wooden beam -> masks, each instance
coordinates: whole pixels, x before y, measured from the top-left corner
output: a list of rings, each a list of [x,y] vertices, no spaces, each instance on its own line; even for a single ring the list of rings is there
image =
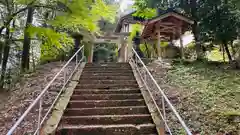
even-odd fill
[[[177,28],[177,25],[174,26],[170,26],[160,25],[160,27],[169,28]]]
[[[175,30],[176,29],[170,28],[165,28],[160,30],[166,32],[164,31],[168,32],[171,32]]]
[[[160,21],[156,23],[155,26],[157,25],[168,26],[176,26],[176,24],[171,22],[164,22]]]
[[[193,24],[195,22],[191,20],[185,17],[186,16],[179,15],[175,13],[171,13],[173,12],[162,15],[157,18],[154,19],[149,22],[152,23],[153,23],[168,17],[171,16],[172,16],[179,19],[184,21],[190,24]]]

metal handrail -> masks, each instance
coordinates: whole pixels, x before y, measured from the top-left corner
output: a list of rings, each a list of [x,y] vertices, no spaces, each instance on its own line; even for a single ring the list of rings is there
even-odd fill
[[[34,135],[37,134],[39,135],[40,134],[40,130],[41,126],[47,117],[56,102],[60,96],[63,90],[67,84],[69,80],[70,80],[74,73],[77,69],[81,63],[85,59],[84,54],[84,46],[81,46],[78,50],[67,62],[54,77],[47,85],[34,101],[31,104],[27,109],[17,121],[11,128],[8,132],[7,135],[12,135],[12,134],[17,128],[20,124],[26,117],[30,112],[33,108],[35,106],[39,103],[39,109],[38,122],[38,126],[34,134]],[[64,76],[64,83],[56,98],[54,100],[52,104],[49,109],[45,115],[41,121],[41,117],[42,103],[42,99],[44,95],[48,90],[53,83],[62,72],[63,72]],[[66,79],[66,71],[65,69],[75,57],[76,59],[76,64],[74,69],[70,75],[68,79]],[[78,55],[82,50],[82,57],[79,61],[78,59]]]
[[[130,62],[132,61],[135,66],[137,67],[137,71],[138,71],[140,76],[150,95],[158,111],[161,116],[161,117],[164,122],[165,126],[170,133],[171,134],[172,134],[170,129],[167,123],[166,117],[165,106],[165,102],[166,102],[168,106],[169,106],[171,110],[177,118],[180,123],[184,129],[185,131],[188,135],[192,135],[191,131],[190,130],[185,123],[179,114],[176,109],[172,104],[165,94],[164,92],[160,87],[146,66],[137,53],[134,48],[132,48],[133,54],[133,55],[134,56],[130,58]],[[149,88],[146,81],[145,82],[144,77],[147,78],[145,77],[147,76],[142,76],[140,70],[139,72],[138,63],[137,61],[141,62],[139,63],[144,67],[141,69],[144,69],[146,73],[146,74],[150,76],[150,78],[156,86],[158,91],[160,92],[162,96],[162,100],[163,114],[161,113],[160,109],[157,104],[152,93]],[[135,61],[134,58],[132,58],[135,57]]]

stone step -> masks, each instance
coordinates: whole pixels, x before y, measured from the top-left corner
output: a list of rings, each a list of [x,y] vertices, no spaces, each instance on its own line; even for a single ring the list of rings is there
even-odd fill
[[[137,84],[136,80],[92,80],[84,79],[80,79],[79,82],[81,84]]]
[[[131,80],[129,79],[135,80],[135,77],[132,75],[116,75],[110,76],[106,75],[92,76],[87,76],[83,75],[85,76],[81,76],[80,81],[81,79],[85,79],[100,80],[109,80],[107,79],[112,80]]]
[[[119,100],[134,99],[143,99],[142,95],[141,94],[141,93],[137,94],[88,94],[76,95],[72,95],[71,100]]]
[[[84,68],[80,78],[76,87],[65,110],[60,122],[57,130],[56,135],[157,135],[156,127],[153,123],[152,117],[146,105],[140,90],[137,82],[135,78],[131,67],[129,63],[103,63],[99,64],[87,63]]]
[[[68,125],[62,125],[60,129],[57,131],[56,135],[157,135],[156,133],[156,129],[154,124],[149,123],[149,124],[134,125],[130,124],[112,125],[80,125],[76,126]]]
[[[118,69],[120,70],[117,69],[115,70],[110,71],[112,70],[83,70],[82,74],[83,73],[131,73],[134,71],[130,70],[124,70]]]
[[[68,105],[69,108],[85,108],[102,107],[112,107],[129,106],[143,106],[145,105],[145,101],[142,99],[131,99],[133,100],[128,99],[126,100],[98,100],[100,101],[92,100],[78,100],[70,101]]]
[[[112,72],[119,72],[117,71],[124,72],[125,71],[132,72],[132,68],[124,67],[120,68],[122,67],[118,68],[103,68],[105,67],[101,68],[96,68],[90,67],[92,68],[86,67],[88,68],[84,68],[83,71],[84,72],[95,72],[93,71],[102,72],[109,72],[107,71]]]
[[[139,124],[143,124],[152,123],[152,119],[151,115],[147,114],[137,114],[133,115],[101,115],[83,116],[63,116],[62,118],[62,122],[63,124],[78,125],[103,125],[120,124],[135,124],[135,125]]]
[[[122,67],[132,67],[128,64],[130,63],[103,63],[99,64],[93,63],[88,63],[84,66],[87,67],[119,67],[117,68]]]
[[[134,94],[142,92],[138,89],[109,89],[105,90],[99,89],[75,89],[73,94],[75,95],[78,94],[78,95],[83,94]]]
[[[126,70],[131,70],[132,72],[132,68],[130,67],[119,67],[121,68],[117,67],[96,67],[98,68],[94,67],[86,67],[86,69],[85,67],[83,71],[102,71],[106,70],[111,71]]]
[[[64,115],[67,116],[80,116],[97,115],[120,115],[137,114],[149,114],[148,108],[145,106],[130,106],[126,107],[107,107],[89,108],[69,108],[65,110]]]
[[[133,73],[131,72],[125,72],[127,73],[123,72],[122,73],[120,72],[121,73],[117,72],[107,72],[109,73],[105,72],[107,73],[101,72],[97,73],[89,72],[83,72],[81,76],[133,76]]]
[[[139,88],[138,85],[139,84],[78,84],[76,87],[76,89],[115,89],[130,88]]]

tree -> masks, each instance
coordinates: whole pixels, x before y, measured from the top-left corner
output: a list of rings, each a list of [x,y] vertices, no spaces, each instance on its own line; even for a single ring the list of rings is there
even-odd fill
[[[239,19],[236,13],[237,9],[235,4],[233,2],[235,1],[223,1],[219,0],[214,2],[210,1],[205,1],[201,3],[202,8],[201,12],[202,16],[201,22],[201,26],[208,37],[204,37],[207,38],[211,37],[213,42],[222,44],[223,45],[227,55],[230,62],[233,60],[231,53],[228,46],[231,42],[237,38],[238,32],[237,34],[237,30],[239,27]]]
[[[29,61],[30,57],[29,59],[30,55],[29,56],[30,52],[30,45],[31,41],[29,33],[28,34],[27,30],[32,24],[34,12],[34,8],[29,5],[27,16],[26,27],[25,25],[24,36],[23,46],[22,57],[21,69],[24,73],[25,70],[29,70]]]
[[[6,68],[12,68],[7,66],[8,62],[8,55],[14,55],[9,53],[9,49],[10,51],[12,46],[19,47],[22,51],[21,68],[23,72],[29,70],[30,57],[30,53],[31,41],[36,41],[40,44],[41,52],[41,58],[47,58],[56,59],[59,55],[66,54],[65,52],[69,52],[69,48],[73,45],[71,34],[74,33],[81,33],[82,35],[98,33],[99,31],[98,21],[102,19],[108,20],[112,23],[114,21],[116,12],[115,13],[116,6],[108,5],[102,0],[97,0],[93,1],[89,0],[73,0],[69,1],[61,0],[4,0],[0,2],[0,20],[1,18],[0,27],[0,43],[1,47],[0,60],[1,62],[3,54],[3,57],[1,78],[0,82],[3,82],[1,86],[3,88],[4,79]]]

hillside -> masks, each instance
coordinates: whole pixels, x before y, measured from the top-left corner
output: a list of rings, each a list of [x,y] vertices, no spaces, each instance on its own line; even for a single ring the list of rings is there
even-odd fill
[[[173,102],[179,112],[191,129],[197,133],[204,135],[213,135],[217,133],[224,133],[234,135],[239,135],[240,133],[240,76],[240,71],[228,69],[222,69],[225,67],[217,64],[201,63],[196,62],[192,63],[181,63],[177,62],[160,63],[156,61],[148,65],[149,68],[160,85],[171,99],[175,98],[178,99],[177,102]]]

